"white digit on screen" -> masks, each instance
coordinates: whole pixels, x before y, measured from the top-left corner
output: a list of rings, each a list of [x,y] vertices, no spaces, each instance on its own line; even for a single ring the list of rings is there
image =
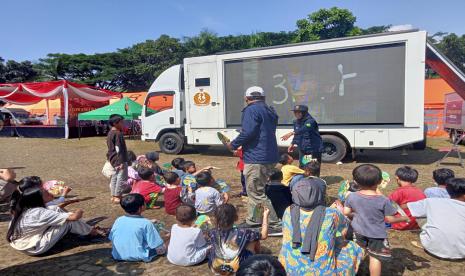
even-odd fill
[[[344,74],[343,70],[343,66],[344,65],[340,64],[336,67],[338,67],[338,71],[340,72],[341,76],[341,80],[339,86],[339,96],[344,96],[344,80],[346,79],[355,78],[357,75],[357,73],[354,73]]]
[[[286,87],[284,85],[286,82],[283,75],[281,74],[276,74],[273,76],[273,80],[274,79],[282,78],[282,81],[278,84],[274,85],[275,88],[279,88],[283,90],[284,92],[284,98],[280,101],[273,100],[273,103],[276,104],[282,104],[286,102],[288,98],[288,91]]]

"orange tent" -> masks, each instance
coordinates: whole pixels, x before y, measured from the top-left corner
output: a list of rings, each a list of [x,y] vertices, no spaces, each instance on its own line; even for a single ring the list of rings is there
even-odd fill
[[[425,102],[424,106],[425,116],[424,120],[428,128],[428,136],[437,137],[447,137],[448,135],[443,128],[443,118],[445,94],[451,93],[455,91],[447,84],[447,82],[440,78],[434,79],[425,79]]]
[[[143,92],[141,91],[139,92],[127,92],[121,93],[122,95],[122,97],[127,97],[132,100],[140,104],[140,105],[144,105],[144,103],[147,92]],[[110,99],[110,104],[111,104],[120,100],[121,99],[112,99],[111,101]]]

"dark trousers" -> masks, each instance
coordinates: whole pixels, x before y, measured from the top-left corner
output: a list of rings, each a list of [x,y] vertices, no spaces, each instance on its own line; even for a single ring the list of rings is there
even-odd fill
[[[247,196],[246,183],[245,176],[243,171],[240,171],[241,175],[241,180],[242,190],[241,194],[245,196],[246,194]]]

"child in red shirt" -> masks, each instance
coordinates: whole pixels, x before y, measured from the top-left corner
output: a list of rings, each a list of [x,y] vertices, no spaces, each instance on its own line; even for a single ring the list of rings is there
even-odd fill
[[[418,171],[408,166],[397,168],[396,173],[396,178],[398,186],[399,186],[389,197],[390,200],[398,204],[403,210],[410,220],[409,222],[401,222],[392,224],[392,228],[398,230],[407,230],[420,229],[415,219],[411,214],[407,206],[407,203],[414,202],[425,199],[426,197],[421,189],[420,189],[414,185],[418,178]],[[400,216],[398,213],[396,216]]]
[[[167,172],[163,175],[166,182],[166,187],[164,193],[165,210],[167,214],[172,215],[176,215],[176,208],[182,204],[181,197],[180,197],[182,189],[181,184],[181,178],[174,172]]]
[[[241,174],[241,178],[242,192],[239,194],[242,196],[247,196],[246,186],[245,177],[244,172],[243,174],[244,168],[244,164],[242,147],[241,147],[234,151],[234,156],[239,157],[239,161],[237,163],[236,168]]]
[[[141,166],[137,171],[139,176],[141,180],[135,183],[132,187],[131,193],[137,193],[141,194],[144,198],[145,203],[147,208],[159,209],[161,207],[155,205],[159,195],[164,192],[164,188],[163,188],[154,181],[155,178],[154,169]]]

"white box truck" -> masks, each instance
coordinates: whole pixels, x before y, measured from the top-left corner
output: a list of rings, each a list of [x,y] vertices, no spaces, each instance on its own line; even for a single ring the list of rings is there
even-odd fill
[[[338,162],[349,153],[359,149],[390,149],[416,143],[416,147],[425,148],[424,101],[425,54],[427,48],[426,31],[405,32],[396,32],[253,49],[184,59],[183,64],[174,66],[161,73],[149,89],[142,114],[142,140],[158,141],[162,151],[169,154],[179,154],[185,145],[209,146],[222,144],[217,137],[217,132],[221,132],[232,139],[238,135],[241,123],[241,111],[244,106],[244,91],[251,86],[261,86],[265,89],[267,103],[275,108],[279,116],[277,135],[278,139],[292,128],[293,114],[290,110],[296,104],[306,104],[320,125],[320,130],[324,143],[323,162]],[[278,146],[288,146],[291,141],[283,142],[279,139]]]

